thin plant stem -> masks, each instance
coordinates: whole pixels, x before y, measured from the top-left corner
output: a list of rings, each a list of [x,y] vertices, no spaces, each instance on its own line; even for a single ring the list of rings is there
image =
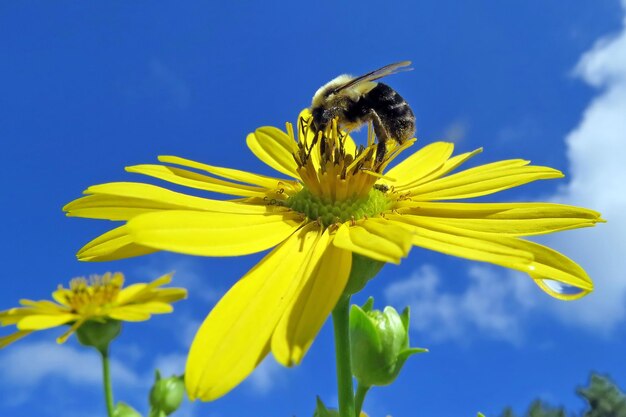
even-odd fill
[[[338,392],[339,409],[340,417],[355,417],[354,396],[351,366],[351,361],[349,327],[349,316],[350,296],[343,296],[334,309],[332,313],[335,343]]]
[[[358,385],[357,383],[357,388],[355,396],[355,417],[359,417],[362,410],[363,403],[366,395],[370,388],[359,383]]]
[[[114,405],[112,388],[110,374],[109,352],[108,347],[104,349],[99,350],[101,355],[102,360],[103,380],[105,399],[107,410],[108,417],[113,417],[114,413]]]

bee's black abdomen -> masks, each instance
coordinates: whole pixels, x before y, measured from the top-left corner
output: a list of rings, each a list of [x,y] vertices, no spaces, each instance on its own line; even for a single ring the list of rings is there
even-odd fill
[[[407,103],[395,90],[383,83],[379,83],[362,99],[367,101],[370,107],[374,109],[378,114],[384,126],[391,138],[401,143],[411,138],[415,132],[415,117],[413,112]]]
[[[384,83],[379,83],[358,101],[350,103],[344,111],[344,119],[348,122],[354,123],[360,121],[364,123],[371,120],[374,124],[375,131],[380,140],[392,139],[401,143],[411,138],[415,132],[415,117],[411,109],[404,99],[394,90]],[[377,126],[377,120],[372,119],[372,111],[375,112],[382,126]],[[387,133],[389,137],[380,137],[381,127]]]

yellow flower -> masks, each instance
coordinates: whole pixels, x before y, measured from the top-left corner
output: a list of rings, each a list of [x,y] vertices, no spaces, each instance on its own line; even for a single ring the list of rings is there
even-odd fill
[[[296,135],[290,123],[285,132],[273,127],[261,127],[247,137],[248,147],[258,158],[290,179],[270,177],[228,168],[212,166],[173,156],[158,157],[163,164],[131,166],[126,170],[194,189],[230,195],[238,199],[224,201],[194,196],[139,182],[118,182],[88,187],[87,194],[64,207],[69,216],[125,221],[123,225],[96,238],[77,252],[81,260],[100,261],[137,256],[161,250],[204,256],[239,256],[274,248],[223,297],[204,321],[191,347],[186,370],[186,382],[189,396],[209,401],[225,394],[248,376],[270,351],[281,364],[291,366],[300,362],[346,286],[355,253],[382,262],[399,263],[413,245],[472,260],[487,262],[526,272],[544,290],[557,298],[572,299],[592,291],[592,281],[581,267],[556,251],[519,237],[590,226],[602,220],[597,212],[577,207],[547,203],[477,203],[445,202],[483,196],[541,179],[563,177],[559,171],[517,159],[488,164],[447,175],[481,150],[452,156],[452,143],[437,142],[426,146],[384,173],[389,163],[416,140],[400,145],[390,142],[383,162],[376,161],[376,145],[370,132],[367,146],[356,147],[352,139],[332,125],[326,133],[315,138],[308,128],[309,112],[301,113]]]
[[[19,301],[22,306],[0,312],[0,326],[16,325],[18,332],[0,338],[0,348],[3,348],[35,331],[71,324],[70,328],[56,340],[61,343],[88,321],[103,322],[107,319],[133,322],[148,320],[152,314],[170,313],[173,309],[171,303],[186,298],[186,290],[181,288],[158,288],[171,282],[171,274],[165,275],[148,284],[140,283],[123,288],[124,276],[120,273],[107,273],[102,276],[93,275],[88,282],[85,278],[76,278],[71,281],[69,288],[60,287],[51,295],[56,302],[45,300],[35,301],[24,299]]]

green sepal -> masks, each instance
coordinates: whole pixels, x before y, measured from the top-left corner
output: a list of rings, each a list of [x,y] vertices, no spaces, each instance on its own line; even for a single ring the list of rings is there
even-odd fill
[[[340,415],[338,411],[334,409],[328,409],[318,395],[316,398],[316,408],[313,417],[340,417]]]
[[[94,347],[104,354],[106,352],[111,341],[115,339],[121,332],[122,325],[120,321],[116,320],[95,321],[89,320],[80,326],[76,332],[77,339],[82,345],[87,346]]]
[[[348,282],[344,290],[344,295],[351,295],[360,291],[364,288],[368,281],[375,277],[385,264],[384,262],[374,260],[365,256],[354,253],[352,255],[352,266]]]
[[[365,304],[360,309],[367,313],[368,312],[369,312],[373,309],[374,299],[374,298],[370,296],[367,300]]]
[[[485,415],[483,413],[479,412],[478,411],[477,417],[485,417]]]
[[[129,405],[123,402],[118,402],[115,408],[113,413],[113,417],[142,417],[142,415],[132,407]]]

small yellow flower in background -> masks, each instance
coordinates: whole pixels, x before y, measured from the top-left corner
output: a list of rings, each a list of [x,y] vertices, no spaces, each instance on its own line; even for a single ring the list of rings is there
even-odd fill
[[[173,156],[159,156],[160,164],[127,167],[127,171],[163,180],[176,185],[233,196],[235,200],[223,201],[189,195],[139,182],[116,182],[89,187],[83,196],[64,207],[69,216],[114,220],[126,223],[92,240],[77,253],[80,260],[103,261],[143,255],[160,250],[203,256],[241,256],[276,247],[227,292],[204,321],[193,342],[188,359],[185,379],[190,397],[209,401],[222,396],[248,376],[270,351],[280,363],[289,367],[300,362],[344,290],[356,254],[382,262],[399,263],[413,245],[472,260],[487,262],[525,272],[547,293],[561,299],[579,298],[592,290],[594,284],[582,268],[562,254],[520,237],[590,226],[602,220],[596,211],[551,203],[478,203],[446,202],[488,195],[537,180],[563,177],[560,171],[516,159],[487,164],[448,175],[480,150],[453,156],[453,143],[437,142],[422,148],[386,172],[387,166],[416,140],[399,145],[390,142],[383,161],[376,159],[376,145],[371,134],[367,146],[357,147],[350,137],[333,126],[316,141],[307,125],[311,115],[305,110],[300,116],[296,135],[290,123],[285,132],[273,127],[261,127],[247,137],[248,147],[260,160],[291,179],[283,179],[200,163]]]
[[[158,288],[171,282],[171,274],[165,275],[149,283],[139,283],[123,288],[124,276],[120,273],[107,273],[101,276],[91,276],[89,281],[84,278],[76,278],[71,281],[68,289],[61,286],[51,295],[55,302],[47,300],[33,301],[25,299],[19,301],[22,306],[0,312],[0,326],[16,325],[18,332],[0,338],[0,349],[35,331],[71,324],[69,329],[56,340],[61,343],[88,321],[102,322],[108,319],[131,322],[148,320],[153,315],[173,312],[172,303],[185,298],[187,294],[186,290],[181,288]]]

